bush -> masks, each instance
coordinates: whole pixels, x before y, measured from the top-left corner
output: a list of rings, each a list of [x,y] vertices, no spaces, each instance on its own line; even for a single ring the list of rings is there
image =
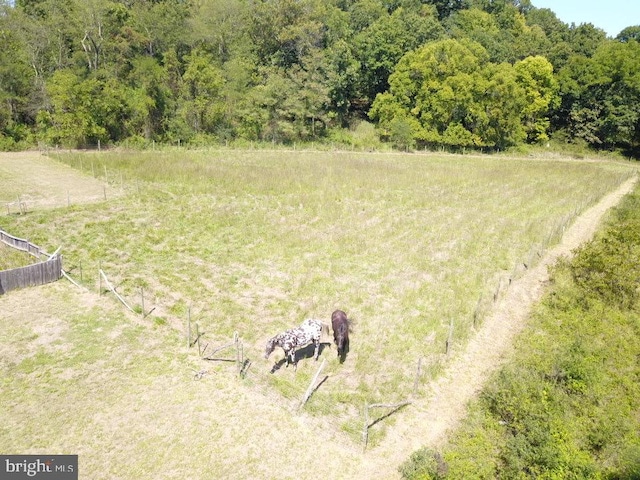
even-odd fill
[[[595,296],[610,304],[615,305],[623,309],[633,309],[637,304],[640,293],[638,287],[640,283],[640,218],[629,215],[629,209],[640,209],[640,200],[638,196],[628,198],[629,208],[624,211],[617,210],[616,225],[608,229],[600,239],[591,243],[590,247],[581,250],[576,256],[571,266],[571,270],[575,283],[584,291],[584,295],[588,298]]]
[[[408,480],[434,480],[446,478],[447,467],[439,453],[429,449],[424,448],[418,450],[411,455],[408,461],[403,464],[399,469],[402,476]]]
[[[374,125],[365,121],[359,121],[353,125],[351,129],[343,129],[341,128],[329,130],[328,139],[331,143],[335,143],[356,149],[371,151],[381,149],[383,145],[380,139],[377,131]]]

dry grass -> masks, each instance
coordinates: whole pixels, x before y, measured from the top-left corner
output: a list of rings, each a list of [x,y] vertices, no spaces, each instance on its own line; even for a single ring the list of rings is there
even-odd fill
[[[58,157],[76,169],[99,175],[107,169],[111,189],[123,189],[126,195],[103,202],[3,218],[6,230],[52,250],[63,244],[66,268],[95,292],[100,265],[125,297],[138,306],[140,286],[145,289],[146,309],[156,308],[148,319],[125,315],[119,305],[54,312],[50,321],[58,339],[33,351],[2,351],[11,390],[3,389],[12,435],[0,437],[0,450],[22,451],[54,447],[71,454],[82,446],[85,459],[111,447],[111,453],[90,460],[90,472],[100,472],[106,462],[115,462],[106,478],[132,478],[142,471],[169,478],[195,472],[221,477],[294,478],[297,454],[285,451],[293,444],[312,470],[315,439],[324,439],[335,457],[331,468],[353,478],[353,464],[339,447],[358,441],[362,403],[399,401],[412,393],[417,359],[424,358],[423,383],[441,371],[450,323],[454,325],[454,351],[459,351],[472,333],[474,313],[488,310],[499,281],[518,274],[523,263],[531,263],[577,214],[632,173],[628,164],[550,160],[326,153],[213,151],[183,152],[72,154]],[[304,414],[292,415],[318,364],[303,359],[296,374],[283,368],[269,375],[272,363],[261,359],[264,342],[270,336],[310,316],[328,320],[334,308],[344,309],[355,321],[351,351],[344,366],[337,363],[334,349],[325,351],[329,379],[311,399]],[[184,352],[183,334],[188,308],[211,345],[222,345],[237,331],[245,344],[245,355],[253,362],[246,380],[236,379],[230,365],[205,361]],[[3,348],[25,349],[14,339],[40,338],[38,316],[16,330],[8,329],[2,339]],[[51,393],[68,412],[49,421],[38,408]],[[130,471],[116,458],[132,448],[138,453]],[[193,382],[189,368],[211,370],[201,382]],[[280,455],[287,472],[272,471]],[[377,428],[369,439],[374,443],[383,431]],[[40,434],[35,426],[47,425]],[[65,352],[62,361],[56,348]]]

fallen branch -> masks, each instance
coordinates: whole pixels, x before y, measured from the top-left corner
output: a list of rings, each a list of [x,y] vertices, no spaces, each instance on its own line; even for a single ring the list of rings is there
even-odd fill
[[[375,404],[369,405],[369,408],[387,408],[392,409],[388,413],[377,419],[367,426],[372,427],[381,421],[387,418],[400,409],[412,403],[411,401],[406,401],[401,403],[393,404]]]
[[[236,345],[236,344],[235,340],[233,343],[230,343],[222,346],[215,349],[206,357],[203,358],[206,360],[217,360],[213,358],[213,357],[216,353],[225,349]],[[232,360],[235,361],[237,360]]]
[[[62,275],[68,280],[72,283],[79,288],[83,288],[85,289],[87,288],[83,287],[76,282],[63,270],[61,270]]]
[[[325,376],[323,380],[317,385],[315,385],[318,377],[320,373],[324,367],[327,359],[323,359],[322,363],[315,374],[300,403],[299,408],[302,408],[306,403],[310,397],[329,376]]]
[[[368,442],[368,432],[369,428],[375,425],[384,419],[388,418],[391,415],[396,412],[401,408],[412,403],[411,401],[405,401],[400,403],[392,404],[369,404],[365,402],[364,411],[364,421],[362,433],[363,449],[363,453],[365,453]],[[369,423],[369,408],[388,408],[392,409],[391,411],[381,417],[377,419],[371,423]]]
[[[106,283],[109,288],[123,305],[133,313],[136,313],[126,302],[116,291],[115,289],[109,281],[104,272],[100,269],[99,271],[101,275],[104,279]]]

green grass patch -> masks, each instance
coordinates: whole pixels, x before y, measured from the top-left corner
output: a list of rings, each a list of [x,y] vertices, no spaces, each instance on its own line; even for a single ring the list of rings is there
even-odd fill
[[[27,253],[8,246],[0,241],[0,270],[6,270],[28,266],[36,262],[35,258]]]

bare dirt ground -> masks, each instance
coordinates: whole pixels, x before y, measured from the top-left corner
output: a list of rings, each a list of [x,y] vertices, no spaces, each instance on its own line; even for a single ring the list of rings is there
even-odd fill
[[[53,162],[42,153],[35,151],[27,152],[4,152],[0,154],[0,180],[9,187],[0,191],[0,206],[4,213],[15,213],[19,211],[18,201],[22,203],[27,210],[61,207],[74,204],[104,201],[105,195],[109,198],[119,194],[119,190],[107,185],[104,181],[89,175],[79,175],[77,171],[67,166],[57,162]]]
[[[634,187],[635,176],[580,216],[566,232],[560,244],[548,251],[538,264],[510,286],[464,350],[457,355],[440,379],[424,387],[424,394],[396,415],[398,421],[388,429],[384,439],[365,453],[344,434],[327,425],[320,419],[301,413],[294,414],[261,392],[250,389],[233,390],[219,380],[218,390],[210,388],[210,384],[168,376],[150,380],[136,395],[145,399],[141,404],[137,399],[135,414],[127,414],[129,392],[97,414],[93,427],[104,436],[104,448],[117,450],[118,438],[133,434],[151,438],[159,432],[146,432],[154,422],[167,423],[166,430],[178,445],[186,438],[194,444],[185,446],[185,450],[200,448],[199,454],[206,456],[208,452],[202,450],[212,442],[207,431],[218,428],[230,450],[217,459],[209,458],[207,466],[221,473],[220,478],[311,478],[315,476],[344,479],[399,479],[398,467],[419,447],[439,445],[464,417],[467,403],[476,395],[489,375],[508,359],[514,339],[526,324],[531,308],[541,296],[548,278],[547,268],[561,256],[568,256],[578,246],[592,237],[605,213]],[[95,293],[79,293],[65,280],[40,288],[18,290],[0,298],[0,320],[28,323],[35,315],[51,326],[49,333],[65,328],[60,320],[68,311],[64,302],[74,297],[73,303],[80,309],[104,303]],[[39,180],[33,187],[34,195],[43,207],[64,203],[71,185],[86,184],[85,201],[97,201],[102,193],[102,183],[51,161],[36,153],[0,154],[0,179],[14,174],[16,168],[38,174]],[[56,447],[78,453],[87,458],[95,458],[96,434],[79,433],[80,439]],[[163,478],[198,478],[199,472],[189,459],[175,461],[170,458],[174,474]],[[197,421],[206,438],[199,440],[190,424],[194,417],[184,418],[188,411],[197,412]],[[3,351],[0,341],[0,359],[15,355],[16,351]],[[220,425],[221,414],[234,421],[228,426]],[[100,458],[87,470],[101,471]],[[202,388],[206,399],[204,403],[194,389]],[[250,432],[243,428],[249,417],[252,423]],[[60,305],[51,306],[54,298],[61,298]],[[45,193],[48,189],[54,192],[52,201]],[[162,457],[162,444],[155,446]],[[122,474],[123,479],[137,476]]]

